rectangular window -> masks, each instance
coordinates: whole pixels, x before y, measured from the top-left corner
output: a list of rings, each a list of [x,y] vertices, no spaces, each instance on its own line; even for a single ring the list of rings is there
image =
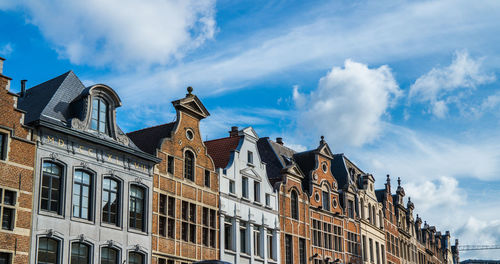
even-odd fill
[[[323,206],[322,204],[323,210],[330,211],[330,197],[329,192],[323,191],[322,194],[323,197],[322,198]]]
[[[362,240],[363,256],[363,261],[367,261],[367,256],[366,253],[367,255],[366,245],[367,247],[366,242],[366,236],[364,235],[362,236]]]
[[[15,217],[15,211],[16,199],[17,193],[13,191],[7,190],[0,188],[0,216],[2,227],[2,229],[7,230],[12,230],[14,229]]]
[[[205,174],[204,183],[206,187],[210,187],[210,172],[209,170],[205,170]]]
[[[7,136],[5,134],[1,133],[0,134],[0,160],[4,160],[6,159],[6,155],[7,147],[6,148],[7,142]]]
[[[377,264],[380,264],[380,255],[379,248],[379,244],[380,243],[376,242],[375,243],[376,256]]]
[[[354,218],[354,205],[352,200],[348,200],[348,217],[350,218]]]
[[[160,194],[159,209],[159,235],[163,236],[167,236],[174,239],[175,229],[175,198],[171,197],[168,197],[164,194]]]
[[[274,243],[273,234],[271,229],[267,229],[267,255],[269,259],[275,259],[274,252]]]
[[[248,178],[244,177],[242,177],[242,195],[244,198],[248,198]]]
[[[235,194],[235,182],[233,180],[229,180],[229,191],[231,194]]]
[[[168,156],[167,161],[167,172],[171,174],[174,174],[174,157],[172,156]]]
[[[342,251],[343,246],[342,245],[342,228],[339,226],[334,226],[334,239],[335,245],[334,247],[335,251]]]
[[[185,201],[182,201],[182,221],[181,226],[182,230],[182,240],[189,242],[196,243],[196,205]]]
[[[270,199],[271,197],[269,196],[271,195],[266,193],[265,196],[265,205],[269,207],[270,207]]]
[[[299,241],[299,258],[300,264],[307,264],[306,257],[306,242],[304,238],[300,238]]]
[[[254,184],[254,201],[256,202],[260,202],[260,183],[255,181]]]
[[[261,242],[261,235],[260,226],[256,226],[256,224],[253,229],[254,239],[254,254],[258,256],[262,257]]]
[[[232,227],[233,227],[232,222],[232,218],[228,217],[225,218],[224,229],[224,241],[225,249],[228,250],[234,251],[232,240],[233,236]]]
[[[293,264],[293,251],[292,236],[290,235],[285,235],[285,253],[286,259],[285,263],[288,264]]]
[[[10,264],[11,262],[12,257],[11,256],[12,254],[10,253],[0,252],[0,264]]]
[[[247,152],[248,156],[248,162],[249,164],[253,164],[253,153],[250,151]]]
[[[202,223],[203,227],[202,231],[203,235],[203,244],[206,246],[215,247],[216,243],[216,238],[215,234],[216,228],[216,211],[208,208],[203,207],[203,214]]]
[[[369,239],[369,243],[370,253],[370,260],[373,264],[374,262],[374,256],[373,245],[373,241],[370,237]]]
[[[243,221],[240,221],[240,249],[242,253],[247,253],[248,255],[247,242],[246,244],[247,238],[246,234],[247,232],[247,223]]]
[[[358,249],[358,235],[354,233],[350,232],[347,232],[348,252],[354,255],[358,255],[359,254]]]
[[[63,176],[62,172],[63,168],[54,163],[45,161],[43,164],[42,180],[41,195],[41,209],[45,211],[61,214],[61,208],[62,192],[61,187],[62,189]]]

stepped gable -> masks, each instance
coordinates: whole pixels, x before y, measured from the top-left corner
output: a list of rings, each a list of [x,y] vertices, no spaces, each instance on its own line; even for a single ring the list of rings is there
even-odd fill
[[[234,137],[229,137],[212,140],[206,141],[204,143],[207,148],[207,152],[212,158],[214,162],[216,168],[226,168],[229,162],[231,155],[232,151],[236,150],[240,142],[241,136],[232,136]]]
[[[161,125],[151,127],[127,133],[127,135],[134,143],[137,147],[143,151],[152,155],[156,155],[156,149],[159,148],[164,138],[169,138],[175,126],[175,122],[172,122]]]

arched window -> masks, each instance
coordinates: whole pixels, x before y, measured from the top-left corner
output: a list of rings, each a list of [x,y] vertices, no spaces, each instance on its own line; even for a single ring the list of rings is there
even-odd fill
[[[131,264],[144,264],[144,255],[142,253],[136,252],[130,252],[129,254],[129,258],[128,263]]]
[[[73,242],[71,245],[71,264],[90,264],[90,255],[91,249],[90,251],[90,246],[86,244],[77,242]]]
[[[129,202],[130,206],[129,211],[130,216],[129,217],[129,227],[143,231],[144,231],[145,224],[144,224],[146,214],[145,213],[145,189],[137,185],[131,185],[130,190],[130,198]]]
[[[108,104],[101,98],[96,98],[94,99],[93,100],[92,106],[91,125],[91,129],[97,131],[101,133],[108,133],[107,128],[108,124],[107,119]]]
[[[372,224],[375,225],[376,225],[376,214],[375,207],[373,204],[372,209],[372,216],[373,216],[372,220]]]
[[[323,184],[322,189],[322,206],[323,210],[330,211],[330,193],[329,188],[327,184]]]
[[[102,221],[105,223],[112,224],[120,227],[120,216],[119,212],[120,208],[120,183],[112,178],[106,176],[103,181],[102,200]]]
[[[185,162],[184,177],[189,180],[194,181],[194,154],[190,151],[186,151],[185,154]]]
[[[85,171],[81,170],[76,170],[74,174],[73,187],[73,197],[72,201],[73,209],[73,216],[79,218],[90,220],[91,218],[92,189],[92,176]]]
[[[46,237],[43,237],[39,239],[38,251],[38,264],[57,264],[61,263],[59,256],[59,242],[58,240]]]
[[[62,167],[56,164],[51,162],[45,161],[43,164],[42,182],[41,197],[41,209],[47,211],[56,213],[61,215],[62,187],[63,180],[62,171]]]
[[[382,229],[384,227],[383,216],[382,211],[379,210],[379,225]]]
[[[103,247],[101,250],[100,264],[118,264],[119,262],[119,254],[118,250],[110,247]]]
[[[292,218],[299,220],[298,211],[298,197],[296,191],[292,190],[291,193],[291,212]]]

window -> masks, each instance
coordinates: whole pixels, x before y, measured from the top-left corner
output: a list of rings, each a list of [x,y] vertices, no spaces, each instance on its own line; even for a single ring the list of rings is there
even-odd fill
[[[322,194],[322,200],[323,206],[322,204],[323,210],[330,211],[330,196],[328,191],[323,191]]]
[[[0,160],[4,160],[6,159],[6,155],[7,147],[6,148],[7,142],[7,135],[0,133]]]
[[[233,237],[232,227],[233,228],[232,222],[232,218],[228,217],[225,218],[224,229],[224,243],[225,247],[223,247],[227,250],[231,250],[234,251],[232,239]]]
[[[235,182],[233,180],[229,180],[229,191],[231,194],[235,194]]]
[[[130,252],[129,254],[129,258],[128,263],[131,264],[144,264],[144,255],[142,253],[136,252]]]
[[[260,182],[256,182],[255,180],[254,185],[254,200],[255,202],[259,202],[261,201],[260,198]]]
[[[100,264],[118,264],[119,262],[119,254],[118,250],[110,247],[104,247],[101,249],[101,253]]]
[[[91,263],[90,260],[90,246],[83,243],[81,243],[75,242],[71,244],[71,259],[70,263],[73,264],[87,264]]]
[[[373,264],[374,262],[374,256],[373,245],[373,241],[370,237],[369,239],[369,243],[370,253],[370,260]]]
[[[298,211],[298,199],[296,191],[292,191],[291,194],[291,214],[292,218],[299,220]]]
[[[321,222],[317,220],[313,219],[312,222],[312,226],[313,240],[312,242],[314,246],[321,246]]]
[[[216,245],[216,212],[215,210],[203,207],[203,216],[202,220],[203,228],[202,233],[203,231],[203,244],[206,246],[215,247]]]
[[[348,217],[350,218],[354,218],[354,205],[352,200],[348,200],[348,207],[347,205],[348,209],[347,207],[348,211]]]
[[[173,197],[167,196],[163,194],[160,194],[159,207],[159,235],[163,236],[167,236],[171,238],[175,238],[175,198]]]
[[[288,264],[293,264],[293,253],[292,236],[290,235],[285,235],[285,263]]]
[[[74,174],[73,189],[73,205],[72,203],[73,211],[73,216],[79,218],[90,220],[91,216],[90,212],[91,210],[90,206],[92,198],[91,196],[92,190],[91,175],[84,171],[80,170],[76,170]]]
[[[196,205],[185,201],[182,201],[182,233],[182,240],[189,242],[196,243]]]
[[[247,160],[249,164],[253,164],[253,152],[249,151],[247,153]]]
[[[268,258],[273,259],[275,259],[274,252],[274,245],[273,234],[271,229],[267,229],[267,254]]]
[[[328,223],[323,223],[323,229],[324,243],[324,247],[328,249],[332,249],[333,244],[332,237],[332,224]]]
[[[206,187],[210,187],[211,182],[210,179],[210,172],[209,170],[205,170],[205,174],[204,183]]]
[[[381,244],[381,252],[382,260],[382,264],[385,264],[385,248],[383,244]]]
[[[185,160],[184,177],[189,180],[194,181],[194,154],[190,151],[186,151],[185,154]]]
[[[269,207],[270,207],[270,197],[271,199],[270,194],[266,193],[265,196],[265,205]]]
[[[342,244],[343,243],[342,240],[343,235],[342,234],[342,228],[339,226],[335,226],[334,224],[334,249],[335,251],[339,251],[341,252],[343,247]]]
[[[107,110],[108,106],[107,104],[103,99],[99,98],[95,98],[94,100],[93,98],[92,114],[91,119],[91,129],[97,131],[101,133],[107,133]]]
[[[145,227],[145,192],[144,188],[140,187],[136,185],[130,185],[129,216],[129,227],[143,231],[144,231]]]
[[[363,256],[363,261],[367,261],[367,253],[366,246],[367,248],[366,241],[366,236],[364,235],[362,236],[362,240]]]
[[[120,226],[120,212],[119,214],[120,206],[120,183],[116,180],[106,176],[103,180],[102,203],[102,222],[110,224]]]
[[[262,245],[261,238],[261,233],[260,226],[255,225],[253,228],[254,242],[254,254],[258,256],[262,257],[262,253],[261,246]]]
[[[377,264],[380,264],[380,256],[379,247],[379,243],[377,242],[375,242],[376,256]]]
[[[246,177],[242,177],[242,195],[244,198],[248,198],[248,178]]]
[[[171,174],[174,174],[174,157],[172,156],[168,156],[167,161],[167,172]]]
[[[58,264],[60,263],[59,254],[59,242],[56,240],[51,238],[43,237],[39,239],[38,252],[38,264]]]
[[[16,198],[17,194],[16,192],[0,188],[0,216],[2,227],[2,229],[7,230],[12,230],[14,229],[15,219],[15,212]]]
[[[358,248],[358,236],[356,233],[348,232],[347,233],[347,240],[348,252],[354,255],[358,255],[359,253]]]
[[[240,221],[240,248],[242,253],[248,253],[247,242],[246,244],[247,238],[246,234],[247,232],[247,223],[243,221]]]
[[[44,162],[43,165],[42,183],[41,200],[41,209],[47,211],[56,213],[61,215],[61,207],[62,195],[61,189],[63,180],[62,175],[62,168],[59,166],[51,162]]]
[[[305,264],[307,263],[306,258],[306,242],[304,238],[300,238],[299,241],[299,264]]]
[[[9,264],[11,263],[12,255],[11,253],[0,252],[0,264]]]

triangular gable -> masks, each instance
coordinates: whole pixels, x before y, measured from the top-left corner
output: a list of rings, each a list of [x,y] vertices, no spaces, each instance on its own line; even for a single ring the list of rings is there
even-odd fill
[[[246,136],[249,136],[256,140],[260,139],[259,138],[259,137],[255,130],[250,126],[251,127],[247,127],[242,130]]]
[[[305,178],[302,172],[295,163],[292,165],[288,166],[283,169],[282,172],[282,173],[286,173],[292,175],[301,179]]]
[[[240,173],[246,176],[256,179],[262,180],[262,177],[259,175],[255,169],[248,167],[239,171],[241,172]]]
[[[324,143],[319,147],[317,151],[318,153],[327,157],[330,159],[333,159],[333,155],[327,143]]]
[[[185,98],[178,100],[172,102],[172,103],[177,110],[181,109],[190,113],[191,114],[195,115],[197,118],[201,119],[205,118],[210,115],[210,114],[199,99],[198,98],[198,97],[192,94],[187,94]]]

